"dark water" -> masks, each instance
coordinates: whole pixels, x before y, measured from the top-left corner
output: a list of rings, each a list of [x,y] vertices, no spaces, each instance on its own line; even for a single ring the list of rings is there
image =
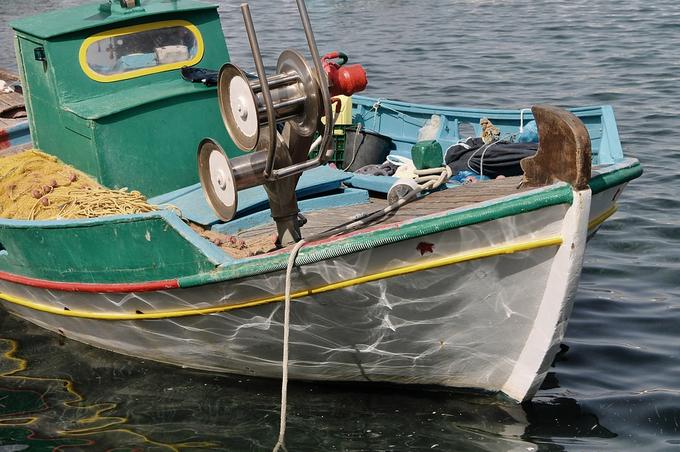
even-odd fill
[[[590,245],[573,314],[561,354],[543,388],[531,403],[519,406],[492,398],[439,391],[416,391],[401,387],[361,387],[294,383],[290,389],[289,450],[483,450],[498,451],[565,450],[680,450],[680,203],[677,175],[680,156],[680,8],[676,0],[503,1],[307,0],[321,50],[342,49],[369,70],[369,95],[435,104],[519,108],[543,101],[564,106],[613,104],[626,154],[640,158],[645,168],[644,177],[630,184],[621,201],[619,212],[605,224]],[[199,373],[121,357],[65,340],[0,312],[0,396],[0,445],[0,451],[15,451],[30,443],[36,451],[71,445],[71,450],[167,450],[184,448],[263,451],[273,446],[278,429],[278,382]],[[304,48],[293,0],[253,0],[251,7],[266,60],[272,65],[283,47]],[[80,1],[35,0],[28,2],[0,1],[0,67],[14,67],[8,22],[15,17]],[[220,0],[223,25],[235,63],[252,67],[237,1]]]

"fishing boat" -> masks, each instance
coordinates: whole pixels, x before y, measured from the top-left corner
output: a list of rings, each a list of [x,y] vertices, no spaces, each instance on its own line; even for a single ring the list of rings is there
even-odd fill
[[[230,62],[216,6],[188,0],[126,0],[78,6],[12,22],[33,146],[94,177],[103,187],[138,189],[156,208],[150,212],[75,219],[0,219],[0,302],[8,312],[69,338],[126,355],[210,371],[279,378],[285,365],[291,378],[305,380],[383,382],[479,389],[521,401],[531,398],[539,388],[563,338],[580,275],[586,243],[614,211],[625,184],[642,173],[638,160],[624,157],[612,109],[608,105],[564,110],[539,104],[528,110],[467,109],[419,105],[360,96],[366,75],[338,51],[320,58],[303,1],[298,4],[312,62],[295,50],[282,51],[275,74],[266,74],[248,6],[242,8],[257,74],[249,74]],[[434,168],[419,169],[415,178],[359,174],[339,169],[345,163],[351,170],[364,142],[377,139],[378,151],[396,157],[413,156],[423,130],[430,130],[430,144],[445,150],[482,134],[485,120],[499,136],[520,134],[531,120],[538,126],[538,151],[520,162],[521,174],[487,179],[480,167],[470,183],[456,183],[440,155]],[[285,307],[287,281],[291,299],[289,319]],[[282,358],[283,343],[289,344],[289,357]],[[18,152],[15,145],[0,152]],[[214,237],[228,237],[226,245]]]

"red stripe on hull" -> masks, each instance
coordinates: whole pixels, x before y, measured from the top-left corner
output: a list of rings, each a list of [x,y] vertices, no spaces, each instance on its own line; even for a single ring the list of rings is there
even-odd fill
[[[9,148],[10,146],[10,141],[8,132],[5,130],[0,130],[0,150]]]
[[[3,272],[0,272],[0,279],[11,282],[38,288],[74,292],[108,293],[146,292],[160,290],[180,288],[177,280],[166,280],[136,283],[110,283],[106,284],[94,283],[80,283],[60,282],[31,278]]]

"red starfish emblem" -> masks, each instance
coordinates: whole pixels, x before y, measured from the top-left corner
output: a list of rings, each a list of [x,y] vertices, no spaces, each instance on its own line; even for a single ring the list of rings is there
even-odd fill
[[[426,242],[421,242],[417,245],[416,249],[421,252],[421,256],[428,252],[433,254],[433,250],[434,244]]]

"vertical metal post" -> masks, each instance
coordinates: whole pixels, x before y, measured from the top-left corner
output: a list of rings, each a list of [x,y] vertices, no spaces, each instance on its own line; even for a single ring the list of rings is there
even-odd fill
[[[304,0],[296,0],[297,5],[300,15],[311,56],[316,69],[324,107],[324,112],[326,119],[326,123],[323,136],[319,148],[319,154],[318,161],[323,164],[326,159],[326,155],[327,147],[332,136],[332,132],[334,128],[334,119],[328,85],[325,73],[323,69],[320,57],[314,35],[306,6]]]
[[[257,73],[261,87],[266,110],[268,125],[268,140],[269,138],[267,159],[264,171],[265,178],[269,178],[272,171],[277,142],[276,131],[276,114],[274,108],[263,62],[253,23],[248,4],[244,3],[240,6],[244,20],[249,43],[252,52]]]

